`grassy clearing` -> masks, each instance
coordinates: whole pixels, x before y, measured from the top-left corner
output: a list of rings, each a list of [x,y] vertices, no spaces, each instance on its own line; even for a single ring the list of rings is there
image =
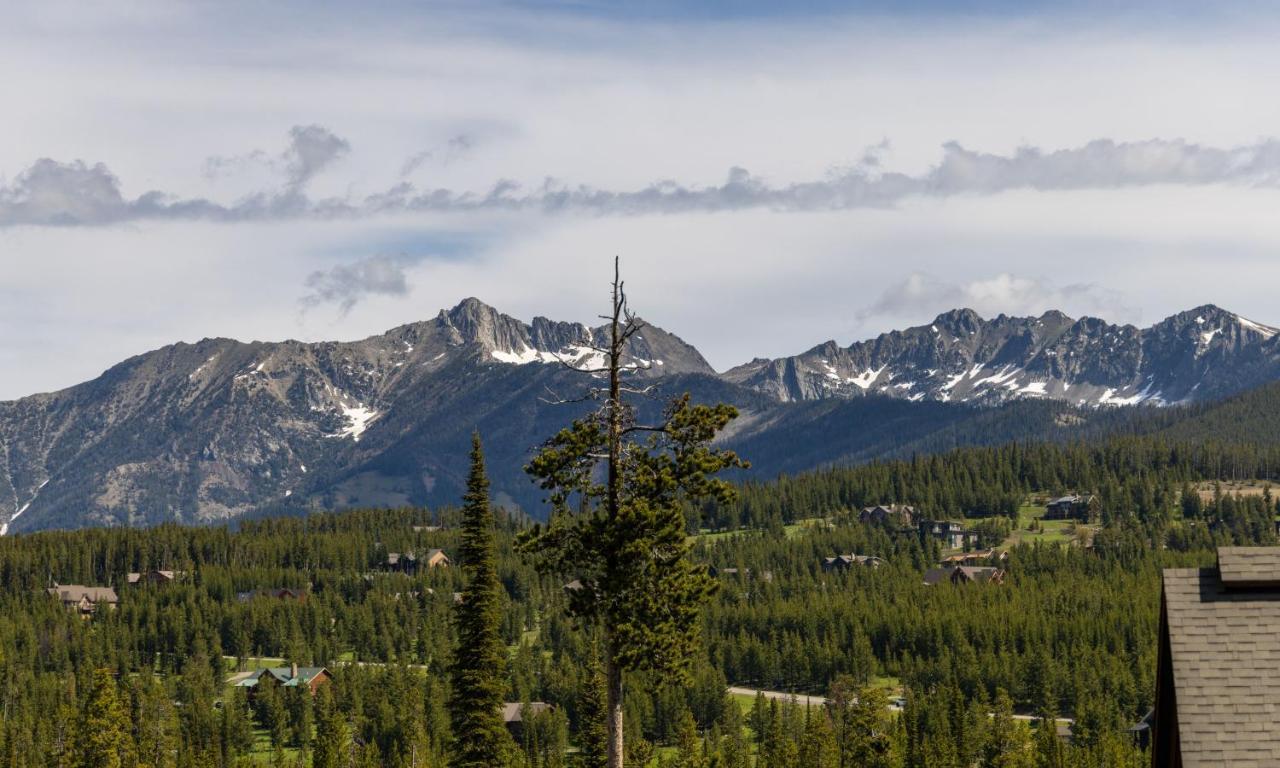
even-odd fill
[[[1222,481],[1215,484],[1220,487],[1222,495],[1262,496],[1266,490],[1270,489],[1273,495],[1277,493],[1277,489],[1270,481],[1254,480]],[[1214,498],[1215,482],[1210,481],[1196,484],[1195,489],[1204,501],[1210,501]]]
[[[784,526],[784,535],[789,539],[793,539],[807,532],[820,527],[828,523],[828,518],[816,517],[798,520]],[[743,529],[724,531],[712,531],[704,529],[691,538],[698,541],[713,542],[737,536],[756,535],[761,534],[761,529]]]
[[[1070,520],[1043,520],[1044,506],[1029,500],[1018,508],[1017,527],[1000,546],[1001,549],[1008,549],[1019,544],[1037,542],[1059,544],[1068,544],[1075,541],[1078,529],[1090,527]],[[1034,520],[1038,522],[1040,530],[1034,531],[1026,530]]]

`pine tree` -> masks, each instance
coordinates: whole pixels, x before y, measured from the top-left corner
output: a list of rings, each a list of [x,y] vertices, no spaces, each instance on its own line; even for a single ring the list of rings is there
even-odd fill
[[[536,527],[521,538],[522,549],[535,554],[541,570],[578,581],[579,587],[568,594],[570,612],[578,618],[599,624],[603,630],[608,702],[609,768],[620,768],[624,763],[623,682],[627,671],[650,670],[685,683],[698,636],[700,610],[716,586],[704,569],[690,561],[684,505],[709,497],[726,504],[734,494],[730,484],[713,476],[723,469],[746,465],[732,452],[710,448],[712,438],[738,414],[730,405],[692,406],[688,394],[671,402],[660,425],[637,424],[635,410],[622,396],[639,391],[623,384],[624,374],[635,372],[641,362],[624,362],[629,342],[644,327],[629,310],[616,262],[607,345],[595,349],[607,362],[582,372],[606,375],[607,389],[592,393],[604,404],[548,440],[526,469],[548,493],[552,511],[548,525]],[[597,482],[597,470],[603,463],[604,483]]]
[[[687,707],[681,712],[677,726],[676,741],[676,759],[673,764],[677,768],[707,768],[704,754],[702,741],[699,737],[695,720],[691,711]]]
[[[93,674],[93,681],[78,731],[79,738],[76,751],[77,764],[86,768],[117,768],[128,763],[132,746],[127,731],[128,723],[125,709],[119,700],[116,683],[109,669],[97,669]]]
[[[1006,691],[999,689],[994,704],[990,728],[982,762],[983,768],[1022,768],[1029,763],[1028,744],[1024,728],[1014,720],[1012,702]]]
[[[321,687],[317,694],[317,726],[313,749],[313,768],[338,768],[347,764],[350,738],[346,721],[337,706],[330,686],[326,685]]]
[[[1062,743],[1057,734],[1056,723],[1052,717],[1041,719],[1035,734],[1033,746],[1035,755],[1035,768],[1065,768],[1065,757]]]
[[[246,690],[241,687],[236,687],[229,696],[224,697],[222,715],[222,745],[225,763],[230,763],[234,757],[241,755],[251,749],[253,744],[252,726]]]
[[[462,514],[461,568],[467,579],[457,611],[458,644],[452,669],[453,687],[451,710],[455,743],[452,765],[461,768],[492,768],[505,764],[511,752],[511,744],[501,716],[505,687],[506,649],[500,636],[501,616],[500,585],[494,560],[494,520],[489,497],[489,489],[480,437],[476,433],[472,439],[471,466]]]
[[[578,738],[583,768],[606,768],[608,759],[607,692],[607,684],[599,656],[599,649],[593,646],[588,655],[579,700],[579,729]]]

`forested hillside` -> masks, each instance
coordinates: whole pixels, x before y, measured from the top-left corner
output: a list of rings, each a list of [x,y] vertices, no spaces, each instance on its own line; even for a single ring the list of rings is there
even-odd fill
[[[1188,446],[1132,437],[1104,446],[1005,446],[821,472],[743,487],[739,502],[689,511],[690,528],[749,526],[736,534],[697,537],[694,558],[717,572],[720,589],[706,612],[691,687],[640,676],[627,690],[627,729],[637,753],[679,765],[776,765],[825,766],[854,737],[820,713],[726,695],[727,686],[821,694],[876,689],[904,696],[905,710],[871,713],[889,731],[885,766],[1025,765],[988,758],[1064,749],[1069,765],[1100,766],[1141,759],[1123,732],[1151,706],[1160,568],[1211,562],[1217,542],[1274,542],[1275,502],[1267,495],[1202,499],[1191,483],[1240,476],[1268,477],[1280,467],[1280,448]],[[412,574],[387,572],[387,553],[458,550],[457,511],[446,508],[354,512],[245,522],[238,530],[173,526],[43,533],[0,539],[0,670],[6,682],[6,716],[0,734],[0,765],[83,765],[83,745],[105,729],[127,741],[141,766],[305,763],[340,742],[350,765],[443,766],[450,752],[447,666],[453,654],[457,568],[431,568]],[[540,767],[571,764],[589,721],[595,640],[565,617],[565,584],[539,576],[512,544],[524,522],[503,517],[497,539],[503,634],[509,649],[506,700],[548,702],[556,707],[524,725],[519,761]],[[895,501],[917,504],[922,513],[1008,515],[1030,492],[1097,492],[1100,502],[1089,540],[1010,546],[1004,584],[925,586],[920,575],[943,554],[934,540],[856,520],[862,504]],[[239,670],[288,663],[329,667],[334,682],[313,699],[294,692],[273,703],[250,702],[226,681]],[[115,586],[120,606],[83,619],[45,593],[52,583]],[[1074,742],[1067,747],[1004,715],[1015,712],[1073,719]],[[821,558],[844,551],[880,556],[886,565],[840,573],[821,569]],[[172,584],[126,585],[127,572],[177,570]],[[305,599],[279,599],[263,590],[299,588]],[[801,518],[825,519],[825,524],[782,527]]]

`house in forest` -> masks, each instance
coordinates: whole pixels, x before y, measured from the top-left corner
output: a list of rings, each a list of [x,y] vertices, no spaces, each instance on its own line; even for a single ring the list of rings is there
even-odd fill
[[[1069,495],[1051,500],[1046,504],[1046,509],[1043,520],[1068,520],[1087,521],[1090,516],[1090,509],[1094,502],[1094,496]]]
[[[126,585],[135,586],[146,584],[159,585],[163,585],[171,583],[183,575],[183,571],[165,570],[152,570],[143,572],[131,572],[126,575]]]
[[[899,527],[908,528],[912,527],[916,509],[910,506],[897,504],[888,506],[880,505],[864,508],[859,517],[861,523],[888,524]]]
[[[57,598],[66,607],[76,611],[83,617],[87,618],[93,615],[101,605],[109,609],[113,609],[118,605],[119,599],[115,591],[110,587],[95,587],[79,585],[60,585],[55,582],[53,586],[47,589],[47,593]]]
[[[504,723],[515,739],[520,742],[525,720],[554,710],[554,706],[545,702],[535,701],[526,703],[514,702],[504,703],[502,714]]]
[[[844,571],[856,566],[872,568],[878,568],[885,562],[881,557],[851,554],[842,554],[823,558],[822,569],[829,571]]]
[[[416,574],[419,568],[419,561],[416,555],[411,552],[399,553],[401,552],[388,552],[384,561],[384,568],[389,571],[403,573],[411,575]]]
[[[940,564],[944,566],[970,565],[970,566],[987,564],[993,561],[1000,561],[1007,560],[1008,552],[998,552],[993,549],[987,549],[968,552],[962,552],[943,558]]]
[[[924,579],[925,584],[931,586],[946,582],[957,584],[973,583],[980,584],[999,584],[1003,583],[1005,573],[1002,569],[994,567],[962,566],[933,568],[925,572]]]
[[[1166,569],[1163,573],[1154,713],[1151,731],[1153,765],[1192,768],[1203,766],[1280,766],[1280,731],[1275,727],[1280,670],[1280,547],[1219,547],[1217,567]]]
[[[953,549],[959,549],[978,544],[978,536],[976,532],[966,530],[961,523],[948,520],[921,520],[918,525],[918,529],[923,537],[936,539],[942,543],[943,547]]]
[[[305,688],[314,696],[321,685],[331,682],[332,676],[325,667],[300,667],[295,663],[288,667],[270,667],[257,670],[235,683],[237,687],[247,688],[251,697],[264,685],[275,685],[285,688]]]
[[[442,549],[430,549],[423,559],[427,568],[431,569],[439,567],[448,567],[452,564],[451,561]]]

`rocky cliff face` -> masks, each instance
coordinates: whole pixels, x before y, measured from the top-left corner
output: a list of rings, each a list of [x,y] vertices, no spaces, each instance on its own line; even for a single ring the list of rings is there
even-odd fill
[[[604,357],[590,347],[604,341],[603,330],[538,318],[529,325],[502,314],[473,298],[429,321],[402,326],[375,337],[352,343],[242,343],[221,338],[178,344],[127,360],[90,382],[63,391],[0,404],[0,522],[0,532],[68,524],[151,524],[167,520],[209,521],[232,518],[271,504],[287,506],[318,499],[324,503],[409,503],[434,484],[429,468],[408,478],[361,477],[353,470],[381,453],[403,435],[481,416],[522,407],[510,401],[517,391],[534,401],[546,392],[522,392],[526,381],[601,364]],[[648,326],[630,344],[626,363],[635,377],[688,373],[715,373],[695,349],[660,329]],[[487,390],[492,401],[479,404],[467,396]],[[504,382],[507,391],[493,391],[494,382]]]
[[[576,395],[591,381],[573,370],[601,366],[604,329],[538,318],[526,324],[471,298],[427,321],[409,324],[361,341],[342,343],[243,343],[221,338],[171,346],[124,361],[96,379],[63,391],[0,403],[0,532],[86,525],[220,521],[251,514],[364,505],[456,503],[465,478],[469,434],[478,428],[487,440],[498,503],[535,508],[540,496],[520,470],[534,446],[587,406],[555,406],[547,392]],[[965,309],[942,314],[933,323],[843,347],[831,341],[794,357],[754,361],[718,376],[693,346],[652,325],[633,338],[625,362],[631,376],[646,378],[660,395],[691,391],[700,399],[733,401],[744,412],[729,438],[796,459],[795,444],[803,443],[804,462],[779,464],[792,471],[850,456],[869,456],[879,443],[899,442],[906,424],[923,440],[932,424],[956,424],[958,404],[991,405],[1026,399],[1059,400],[1088,410],[1107,405],[1164,404],[1212,399],[1280,378],[1280,340],[1276,330],[1207,305],[1142,329],[1051,312],[1036,318],[982,318]],[[931,403],[934,408],[801,408],[870,396]],[[859,435],[879,435],[875,444],[840,433],[839,420],[856,421]],[[877,430],[876,413],[900,426]]]
[[[1219,396],[1280,377],[1280,341],[1275,330],[1210,305],[1175,315],[1147,329],[1113,325],[1092,317],[1075,320],[1055,311],[1034,318],[998,317],[987,321],[968,309],[941,314],[929,325],[890,333],[843,348],[831,341],[793,357],[754,361],[724,373],[725,378],[787,402],[879,395],[906,399],[995,404],[1021,398],[1052,398],[1084,406],[1182,403]]]

